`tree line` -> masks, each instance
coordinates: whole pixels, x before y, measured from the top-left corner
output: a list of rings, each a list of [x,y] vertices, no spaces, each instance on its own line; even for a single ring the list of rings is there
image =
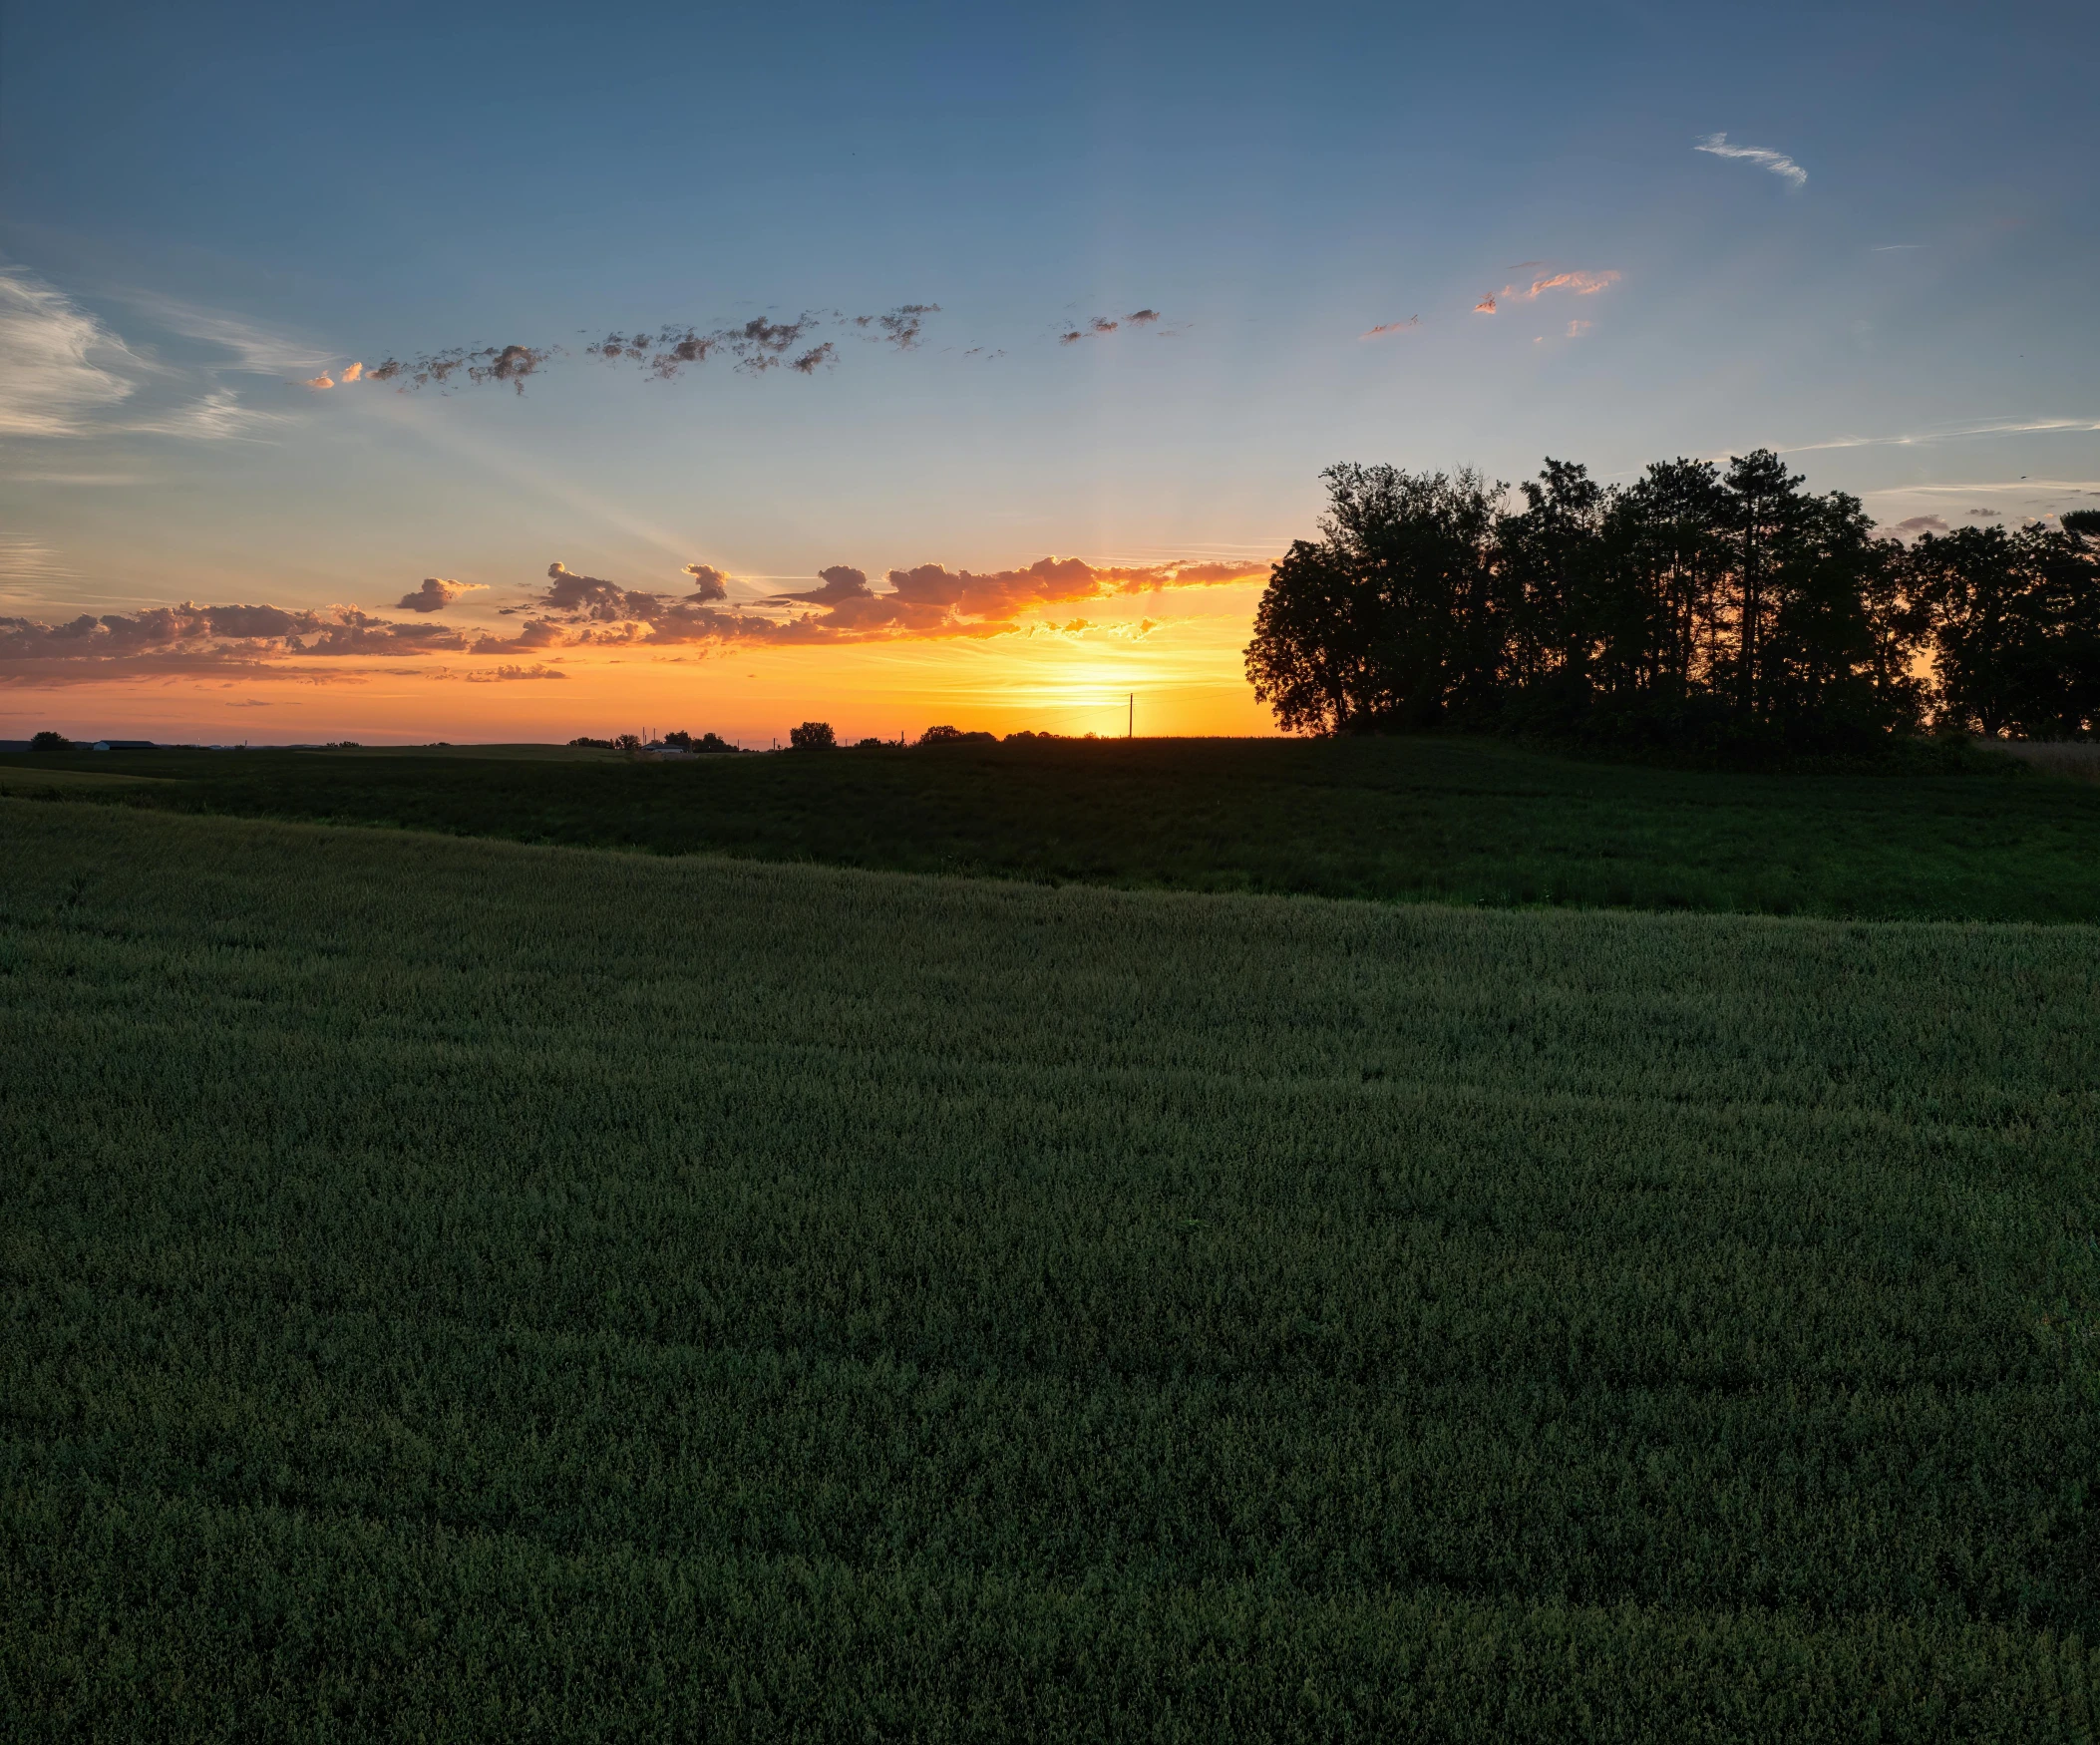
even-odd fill
[[[1256,694],[1286,730],[1332,733],[1460,728],[1690,748],[1847,751],[1924,729],[2039,739],[2085,737],[2100,729],[2100,512],[2074,512],[2050,527],[1969,526],[1905,541],[1882,535],[1854,496],[1810,493],[1770,450],[1715,463],[1682,459],[1650,465],[1631,485],[1600,485],[1581,465],[1553,460],[1515,496],[1470,469],[1451,475],[1351,464],[1325,471],[1330,500],[1315,540],[1298,540],[1273,568],[1244,658]]]

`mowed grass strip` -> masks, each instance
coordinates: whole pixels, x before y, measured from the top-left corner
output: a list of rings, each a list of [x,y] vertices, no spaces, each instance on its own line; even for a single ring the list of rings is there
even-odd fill
[[[81,1735],[977,1738],[2091,1738],[2100,1701],[2100,1397],[2092,1361],[2100,937],[2094,930],[1416,908],[947,880],[0,802],[0,1130],[8,1335],[0,1349],[0,1688],[18,1725]]]

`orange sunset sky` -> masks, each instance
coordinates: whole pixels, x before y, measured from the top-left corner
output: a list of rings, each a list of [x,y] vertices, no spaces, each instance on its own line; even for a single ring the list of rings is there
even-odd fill
[[[811,718],[855,739],[958,728],[1121,733],[1132,691],[1140,735],[1271,733],[1241,664],[1266,566],[1319,527],[1322,468],[1349,461],[1526,480],[1552,455],[1616,484],[1655,461],[1771,450],[1898,532],[2040,522],[2100,503],[2100,355],[2092,336],[2094,106],[2089,74],[2044,6],[1978,29],[1927,8],[1903,24],[1823,9],[1799,32],[1692,8],[1637,28],[1565,8],[1152,11],[819,9],[787,42],[763,10],[671,9],[615,43],[561,9],[204,8],[129,13],[122,29],[76,7],[16,8],[0,91],[0,731],[229,743],[519,741],[682,728],[764,745]],[[1950,125],[1947,78],[2000,104],[1987,128]]]

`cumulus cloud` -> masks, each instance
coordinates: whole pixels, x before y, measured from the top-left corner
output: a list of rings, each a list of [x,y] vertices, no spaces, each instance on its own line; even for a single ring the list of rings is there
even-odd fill
[[[1969,517],[1981,519],[2001,519],[2001,512],[1990,508],[1976,508],[1966,512]]]
[[[1359,340],[1370,340],[1393,334],[1406,332],[1419,328],[1421,317],[1417,314],[1404,320],[1375,325],[1359,336]]]
[[[493,667],[467,670],[463,675],[468,681],[477,683],[542,680],[565,680],[569,675],[557,668],[540,662],[527,666],[512,663],[501,663]]]
[[[396,656],[466,651],[466,638],[446,624],[392,622],[352,607],[286,608],[265,604],[202,605],[188,602],[131,613],[83,614],[67,623],[47,624],[20,617],[0,617],[0,684],[29,685],[80,682],[140,670],[175,673],[220,670],[266,670],[295,657]]]
[[[1925,514],[1912,517],[1896,524],[1896,530],[1900,533],[1915,535],[1930,532],[1944,532],[1949,530],[1948,524],[1938,515]]]
[[[356,383],[360,378],[364,369],[361,362],[353,361],[342,369],[341,380],[345,385]]]
[[[713,566],[695,562],[685,565],[682,571],[694,581],[694,590],[687,598],[695,603],[726,600],[728,578],[725,572]]]
[[[1479,313],[1496,314],[1498,309],[1496,295],[1489,294],[1474,305],[1473,312]]]
[[[306,380],[303,385],[312,391],[325,391],[334,389],[336,384],[333,378],[325,372],[320,375]]]
[[[807,376],[837,360],[836,346],[829,341],[805,348],[804,342],[823,324],[818,316],[806,313],[791,322],[775,322],[762,317],[706,333],[689,326],[667,326],[655,331],[615,332],[584,348],[585,355],[605,362],[634,361],[652,378],[669,381],[720,353],[734,358],[739,371],[761,375],[783,364]],[[933,311],[934,305],[911,305],[921,315]],[[916,341],[917,329],[906,325],[911,343]]]
[[[508,612],[525,617],[514,633],[478,632],[442,623],[389,620],[352,607],[290,608],[266,604],[194,604],[80,617],[59,625],[0,616],[0,685],[58,685],[133,674],[267,673],[313,681],[379,671],[497,680],[561,677],[543,658],[560,650],[751,644],[792,646],[916,638],[983,638],[1016,632],[1022,615],[1051,607],[1259,578],[1269,566],[1261,561],[1192,561],[1139,566],[1092,565],[1079,558],[1047,557],[1025,567],[980,573],[931,563],[888,571],[879,590],[860,568],[841,564],[819,571],[817,588],[787,592],[745,608],[722,608],[723,573],[701,563],[684,566],[699,588],[680,597],[549,564],[544,588]],[[474,669],[350,666],[346,660],[444,654],[493,657],[499,665]],[[1147,634],[1153,620],[1110,630],[1112,634]],[[463,584],[428,578],[432,598]],[[403,601],[410,610],[428,611],[421,588]],[[1070,619],[1067,629],[1087,629],[1086,620]]]
[[[1726,134],[1717,132],[1696,143],[1693,150],[1722,158],[1746,161],[1757,165],[1787,181],[1794,189],[1804,186],[1808,178],[1808,173],[1787,155],[1767,149],[1729,145]]]
[[[447,578],[426,577],[418,588],[404,595],[397,603],[397,607],[423,613],[431,613],[445,608],[467,592],[484,589],[487,584],[463,582]]]
[[[609,623],[643,619],[661,596],[651,592],[625,589],[615,582],[569,570],[561,560],[554,560],[547,568],[548,585],[536,603],[547,611],[575,621],[589,620]]]
[[[940,305],[928,303],[908,303],[878,315],[861,315],[853,318],[854,324],[863,329],[874,329],[870,336],[888,342],[900,350],[914,349],[920,338],[926,317],[940,312]]]
[[[1119,331],[1127,325],[1142,328],[1156,327],[1162,320],[1161,312],[1148,307],[1119,318],[1103,315],[1096,315],[1058,334],[1058,344],[1071,345],[1085,339],[1105,336]]]
[[[775,603],[799,602],[830,606],[848,600],[872,597],[866,572],[854,567],[837,565],[818,571],[822,586],[814,590],[784,593],[773,596]]]
[[[817,324],[816,317],[805,314],[792,323],[775,323],[757,317],[727,334],[727,345],[738,360],[737,368],[750,373],[762,373],[779,366]]]
[[[514,343],[471,350],[460,348],[423,355],[407,362],[393,357],[362,371],[363,379],[373,382],[395,382],[404,390],[436,385],[442,389],[449,388],[457,376],[477,384],[509,384],[522,396],[527,380],[561,352],[559,347],[539,348]],[[333,385],[322,379],[308,386]],[[346,372],[345,381],[353,380]]]
[[[747,608],[717,609],[701,595],[680,598],[550,566],[547,587],[527,603],[507,609],[528,618],[515,638],[484,638],[473,645],[475,652],[493,654],[558,647],[722,642],[788,645],[910,638],[981,637],[1008,633],[1022,614],[1042,607],[1180,587],[1214,585],[1265,576],[1267,562],[1184,562],[1132,567],[1091,565],[1078,558],[1045,558],[1024,568],[979,573],[931,563],[888,571],[879,592],[863,569],[842,564],[820,570],[818,588],[780,592]]]

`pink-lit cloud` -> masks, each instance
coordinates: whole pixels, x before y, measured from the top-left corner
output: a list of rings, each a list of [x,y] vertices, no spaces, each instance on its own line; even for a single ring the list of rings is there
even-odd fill
[[[888,571],[879,590],[858,567],[837,564],[820,572],[816,588],[783,592],[748,606],[725,607],[726,577],[706,564],[684,566],[698,587],[684,595],[631,586],[550,563],[543,588],[504,611],[523,620],[513,632],[383,618],[354,607],[288,608],[265,604],[184,605],[80,617],[54,625],[17,617],[0,618],[0,685],[53,685],[137,675],[265,674],[309,680],[354,676],[346,661],[466,655],[496,659],[498,666],[471,670],[422,667],[433,676],[559,677],[543,658],[562,650],[750,644],[787,647],[885,640],[983,638],[1013,633],[1027,613],[1084,602],[1258,579],[1269,571],[1266,561],[1195,561],[1133,566],[1091,564],[1082,559],[1046,557],[1024,567],[979,573],[932,563]],[[466,586],[435,576],[405,599],[406,610],[435,611],[422,603]],[[417,666],[356,669],[413,673]]]
[[[1595,295],[1621,280],[1622,274],[1613,268],[1601,271],[1563,271],[1536,278],[1525,290],[1509,285],[1500,294],[1506,299],[1534,300],[1548,291],[1565,289],[1576,295]]]
[[[1498,312],[1497,297],[1490,293],[1473,306],[1473,312],[1480,313],[1494,314]]]
[[[1375,325],[1359,336],[1360,340],[1368,341],[1389,335],[1408,332],[1419,328],[1421,317],[1417,314],[1404,320]]]

